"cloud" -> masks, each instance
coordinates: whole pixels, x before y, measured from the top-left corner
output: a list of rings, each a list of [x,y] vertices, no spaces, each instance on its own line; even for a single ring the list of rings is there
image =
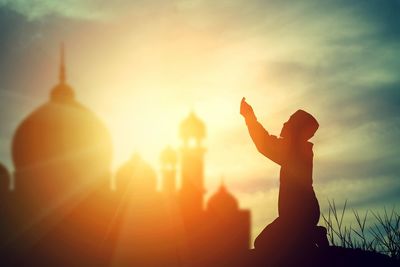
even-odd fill
[[[113,1],[101,0],[66,0],[62,1],[44,0],[0,0],[0,7],[5,7],[18,13],[24,16],[30,21],[42,20],[51,17],[91,21],[106,21],[113,20],[119,17],[132,16],[142,17],[147,16],[155,17],[165,12],[170,12],[175,10],[179,7],[185,7],[182,3],[191,1],[175,1],[149,0],[151,1],[139,0],[132,1],[126,0]]]
[[[389,42],[398,40],[400,37],[400,18],[398,15],[400,8],[400,2],[397,0],[390,0],[383,2],[379,1],[369,0],[361,2],[355,0],[351,1],[342,1],[358,9],[361,17],[370,23],[375,25],[379,27],[379,32],[378,36],[375,35],[374,37],[383,42]]]
[[[46,1],[38,0],[0,0],[0,6],[6,7],[24,16],[31,21],[40,19],[44,17],[53,16],[67,17],[71,18],[84,19],[93,19],[105,16],[101,7],[103,1],[98,2],[96,8],[96,1],[86,1],[72,0],[58,1],[44,0]]]

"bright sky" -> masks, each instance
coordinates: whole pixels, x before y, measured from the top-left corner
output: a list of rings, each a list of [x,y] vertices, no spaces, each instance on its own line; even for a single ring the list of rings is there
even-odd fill
[[[213,192],[223,176],[228,187],[239,199],[242,207],[253,209],[253,236],[276,216],[277,203],[278,167],[257,154],[238,111],[241,97],[245,96],[266,128],[277,135],[281,126],[293,112],[300,108],[307,110],[319,120],[321,126],[315,138],[314,184],[323,209],[330,198],[341,204],[347,198],[351,207],[362,210],[389,207],[400,202],[399,102],[400,34],[399,1],[393,1],[329,1],[246,1],[242,0],[220,1],[80,1],[72,0],[56,1],[0,0],[0,160],[12,171],[10,152],[12,135],[20,121],[35,108],[46,101],[51,88],[57,81],[58,51],[61,40],[66,44],[67,80],[75,90],[78,100],[98,115],[110,130],[114,144],[114,168],[120,166],[136,150],[157,169],[160,151],[167,145],[179,146],[178,125],[193,109],[207,125],[206,181],[209,192]]]

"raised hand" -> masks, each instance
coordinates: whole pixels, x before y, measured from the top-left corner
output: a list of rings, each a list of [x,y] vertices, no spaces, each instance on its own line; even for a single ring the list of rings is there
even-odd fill
[[[241,101],[240,108],[240,114],[244,117],[246,118],[251,117],[255,117],[255,115],[252,106],[247,103],[245,97],[243,97]]]

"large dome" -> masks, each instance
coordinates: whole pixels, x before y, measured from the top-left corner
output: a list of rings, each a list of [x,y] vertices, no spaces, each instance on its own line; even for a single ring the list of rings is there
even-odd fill
[[[109,167],[111,159],[111,140],[108,131],[97,117],[89,110],[76,101],[72,101],[69,103],[58,103],[53,101],[49,101],[37,109],[26,118],[19,126],[14,136],[12,147],[14,167],[16,171],[22,170],[28,168],[36,168],[40,166],[70,159],[84,157],[90,154],[97,163],[103,163],[99,166]]]
[[[15,169],[16,189],[24,185],[32,187],[28,180],[35,180],[35,183],[46,181],[46,188],[50,190],[48,181],[54,180],[53,186],[60,187],[82,179],[95,181],[109,173],[110,169],[112,153],[112,145],[110,136],[108,131],[101,121],[92,112],[76,101],[73,90],[65,81],[64,66],[62,62],[60,70],[60,81],[51,92],[49,101],[35,110],[19,125],[14,136],[12,146],[12,156]]]

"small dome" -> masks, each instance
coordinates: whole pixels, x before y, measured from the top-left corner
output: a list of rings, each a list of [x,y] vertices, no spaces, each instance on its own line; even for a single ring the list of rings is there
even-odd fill
[[[149,192],[153,191],[155,192],[157,184],[157,177],[156,173],[149,164],[142,159],[139,155],[135,153],[128,162],[121,166],[117,172],[116,177],[116,184],[117,190],[125,190],[129,187],[131,189],[136,192]]]
[[[175,150],[170,146],[167,146],[161,153],[160,159],[162,164],[175,166],[177,163],[177,154]]]
[[[209,211],[219,213],[234,211],[238,210],[238,202],[236,198],[229,192],[227,190],[223,184],[222,184],[217,192],[212,196],[210,198],[207,206]]]
[[[203,122],[196,116],[194,112],[191,112],[188,117],[184,120],[182,122],[180,126],[180,137],[185,140],[189,139],[190,138],[195,138],[198,140],[204,139],[206,134],[205,131],[205,126]]]

